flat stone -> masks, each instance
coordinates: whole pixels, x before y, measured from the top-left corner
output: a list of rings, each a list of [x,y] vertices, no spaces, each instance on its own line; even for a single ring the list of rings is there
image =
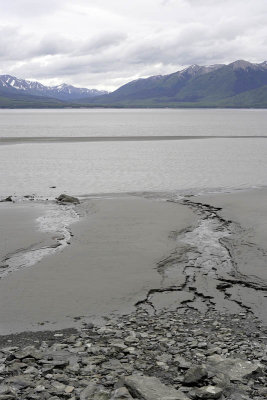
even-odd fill
[[[74,387],[72,386],[66,386],[64,391],[66,392],[64,393],[72,393],[74,389]]]
[[[184,358],[178,355],[176,356],[175,357],[173,361],[178,364],[179,368],[184,369],[189,369],[191,367],[191,363],[189,362]]]
[[[207,358],[208,363],[208,368],[214,373],[222,373],[228,376],[231,381],[242,381],[242,380],[250,377],[255,374],[260,372],[263,370],[263,366],[258,362],[244,361],[246,360],[238,359],[224,358],[218,355],[214,355]]]
[[[222,388],[210,385],[209,386],[205,386],[195,390],[195,395],[197,398],[204,399],[217,399],[223,394],[223,390]]]
[[[65,386],[64,384],[60,382],[55,381],[50,384],[55,388],[55,389],[59,391],[63,391],[65,390]]]
[[[111,399],[112,400],[129,400],[133,399],[126,387],[122,387],[115,390],[115,391]]]
[[[192,366],[187,372],[184,377],[184,383],[187,384],[193,384],[197,383],[206,377],[207,377],[207,371],[204,367],[200,366]]]
[[[32,374],[36,375],[39,374],[39,370],[33,366],[29,366],[29,368],[28,366],[24,372],[24,374]]]
[[[70,196],[66,194],[61,194],[56,200],[60,203],[68,203],[79,204],[80,202],[78,198],[71,196]]]
[[[124,378],[124,383],[127,388],[132,396],[144,400],[189,400],[187,396],[182,392],[175,389],[167,386],[163,384],[160,380],[154,377],[143,376],[139,375],[132,375]]]
[[[32,387],[33,389],[34,385],[33,382],[32,382],[28,380],[24,379],[24,377],[16,376],[18,377],[13,377],[9,379],[9,382],[10,386],[20,390],[25,388]]]

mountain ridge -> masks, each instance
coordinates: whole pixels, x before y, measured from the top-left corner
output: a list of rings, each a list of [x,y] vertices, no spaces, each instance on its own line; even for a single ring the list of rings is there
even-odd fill
[[[93,101],[95,103],[113,104],[117,102],[128,101],[145,101],[149,99],[162,102],[176,102],[178,106],[179,103],[190,102],[197,103],[200,101],[216,101],[228,97],[234,96],[243,91],[251,90],[267,84],[267,62],[255,64],[242,60],[238,60],[227,65],[223,64],[218,64],[206,66],[193,65],[180,71],[175,72],[171,74],[154,77],[150,77],[129,82],[108,95],[101,96]]]
[[[59,85],[53,86],[48,86],[44,85],[37,81],[32,81],[18,78],[11,75],[6,74],[4,75],[0,75],[0,94],[2,90],[2,92],[15,94],[17,90],[18,91],[25,94],[30,95],[52,98],[63,101],[72,101],[78,99],[95,97],[101,95],[107,94],[107,91],[100,91],[95,89],[81,88],[76,87],[65,83]]]
[[[78,88],[65,84],[49,87],[44,86],[38,82],[34,82],[23,80],[7,75],[0,76],[0,97],[2,96],[0,107],[5,107],[4,96],[12,97],[16,103],[16,97],[20,91],[20,100],[22,101],[21,92],[28,95],[27,102],[31,101],[31,96],[35,94],[35,106],[38,107],[39,100],[36,96],[42,94],[42,102],[49,103],[49,98],[57,102],[56,107],[177,107],[230,107],[245,108],[250,107],[267,108],[267,61],[260,63],[253,63],[243,60],[237,60],[229,64],[218,64],[203,66],[195,64],[176,72],[166,75],[157,75],[131,81],[110,93],[90,93],[94,89]],[[61,93],[60,97],[52,97],[51,94],[55,90],[57,96]],[[75,96],[67,100],[65,95]],[[88,91],[91,96],[87,96]]]

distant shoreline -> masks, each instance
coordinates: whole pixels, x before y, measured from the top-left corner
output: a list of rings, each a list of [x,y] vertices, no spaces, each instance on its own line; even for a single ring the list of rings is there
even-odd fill
[[[179,140],[214,139],[266,139],[267,135],[261,136],[244,135],[240,136],[236,135],[230,136],[231,135],[209,136],[184,136],[161,136],[103,136],[87,137],[89,136],[81,137],[28,137],[0,137],[0,144],[9,144],[32,143],[40,143],[79,142],[112,142],[145,141],[174,141]]]
[[[146,110],[155,109],[164,110],[162,109],[185,110],[190,110],[201,109],[214,110],[218,109],[229,110],[266,110],[267,108],[266,106],[258,106],[250,107],[236,106],[206,105],[191,105],[193,104],[185,105],[152,105],[148,106],[136,105],[137,106],[132,105],[128,106],[124,105],[81,105],[65,105],[55,106],[54,104],[50,106],[48,105],[43,106],[31,104],[30,105],[20,106],[0,106],[0,110],[17,110],[15,109],[24,110],[54,110],[66,110],[75,109],[73,110],[82,109],[108,109],[121,110],[142,109]]]

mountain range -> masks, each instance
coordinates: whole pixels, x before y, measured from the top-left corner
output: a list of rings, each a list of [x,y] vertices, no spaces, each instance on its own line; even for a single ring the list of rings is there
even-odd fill
[[[249,107],[260,108],[267,108],[267,61],[257,64],[242,60],[238,60],[227,65],[221,64],[206,66],[193,65],[180,71],[167,75],[152,76],[148,78],[132,81],[122,86],[113,92],[109,93],[92,89],[78,88],[64,84],[58,86],[48,87],[36,82],[32,82],[5,75],[0,76],[0,107],[113,107],[224,107],[245,108]]]
[[[10,75],[0,75],[0,96],[5,95],[10,98],[11,98],[17,95],[37,96],[45,98],[51,98],[62,101],[69,102],[75,101],[77,99],[82,100],[80,99],[86,98],[86,99],[109,93],[106,91],[100,91],[95,89],[79,88],[64,83],[60,85],[56,86],[46,86],[38,82],[21,79],[15,77]]]

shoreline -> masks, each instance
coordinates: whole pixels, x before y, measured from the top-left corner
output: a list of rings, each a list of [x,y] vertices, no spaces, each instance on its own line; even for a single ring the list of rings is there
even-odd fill
[[[89,136],[73,137],[49,136],[33,137],[29,136],[19,137],[0,137],[0,145],[22,144],[27,143],[62,143],[60,142],[68,143],[79,142],[83,143],[90,142],[113,142],[146,141],[167,141],[188,140],[221,139],[266,139],[267,137],[266,135],[223,135],[212,136],[210,135],[186,135],[175,136],[173,135],[169,135],[163,136],[157,135],[155,136]]]

